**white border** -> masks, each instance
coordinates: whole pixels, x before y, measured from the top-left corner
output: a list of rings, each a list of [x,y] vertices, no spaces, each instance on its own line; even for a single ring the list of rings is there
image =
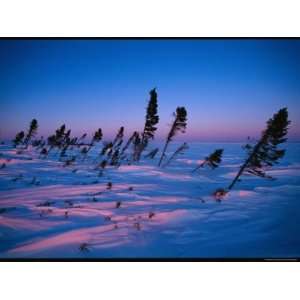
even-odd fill
[[[250,1],[234,0],[187,0],[183,1],[173,0],[154,0],[150,1],[140,0],[89,0],[81,1],[75,0],[71,1],[63,0],[1,0],[0,5],[0,36],[55,36],[59,37],[68,36],[74,37],[83,36],[99,37],[116,36],[122,37],[153,36],[166,36],[170,37],[183,36],[219,37],[230,36],[240,37],[245,36],[255,36],[259,37],[270,36],[300,36],[299,15],[300,7],[299,0],[254,0]]]
[[[299,264],[295,263],[55,263],[2,263],[0,268],[1,298],[6,300],[13,299],[41,299],[45,300],[68,299],[114,299],[119,300],[128,299],[132,300],[175,299],[197,300],[202,299],[208,300],[213,299],[239,299],[248,300],[270,299],[274,300],[281,299],[299,299]]]

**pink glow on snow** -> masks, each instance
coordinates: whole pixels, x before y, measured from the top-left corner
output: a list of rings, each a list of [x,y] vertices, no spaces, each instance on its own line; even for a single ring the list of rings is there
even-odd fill
[[[256,194],[255,192],[251,191],[244,190],[240,190],[238,193],[239,196],[242,197],[250,197]]]
[[[64,247],[67,245],[74,245],[78,246],[82,243],[89,243],[93,244],[93,240],[99,244],[104,243],[108,241],[113,241],[109,235],[106,239],[104,233],[114,231],[114,224],[109,225],[96,226],[94,227],[74,230],[56,235],[57,236],[47,238],[18,247],[10,251],[11,253],[28,252],[36,252],[60,247]],[[114,238],[114,244],[122,245],[122,240]],[[99,235],[102,237],[99,240]]]
[[[26,219],[18,217],[19,218],[14,218],[2,216],[0,216],[0,226],[2,226],[17,230],[24,230],[37,231],[44,230],[51,227],[67,223],[68,222],[62,221],[56,221],[38,220],[34,220]]]
[[[142,171],[147,171],[155,169],[155,167],[151,166],[147,166],[131,165],[121,165],[118,169],[119,172],[125,172]]]
[[[185,163],[190,165],[192,164],[197,165],[195,164],[200,164],[205,161],[200,159],[198,160],[188,159],[182,158],[181,159],[177,159],[177,161]]]
[[[94,193],[107,191],[106,184],[102,183],[103,184],[82,185],[78,185],[74,186],[70,185],[54,185],[43,187],[36,187],[33,189],[22,189],[6,191],[1,191],[0,193],[1,205],[6,206],[13,205],[17,203],[30,204],[36,204],[37,201],[41,202],[41,198],[43,201],[59,199],[66,199],[72,197],[79,196],[83,196],[88,197],[93,195]],[[128,191],[129,187],[132,186],[135,188],[139,187],[140,189],[149,190],[153,189],[154,185],[148,184],[130,185],[132,184],[114,184],[111,191],[120,190]]]
[[[150,171],[150,175],[157,176],[164,179],[171,179],[183,181],[193,180],[193,177],[191,175],[181,174],[169,173],[160,171],[152,170],[154,171]]]
[[[163,224],[164,223],[176,222],[180,219],[185,218],[188,214],[188,210],[184,209],[179,209],[177,210],[165,212],[160,212],[155,215],[153,219],[154,221],[155,219],[155,223]]]

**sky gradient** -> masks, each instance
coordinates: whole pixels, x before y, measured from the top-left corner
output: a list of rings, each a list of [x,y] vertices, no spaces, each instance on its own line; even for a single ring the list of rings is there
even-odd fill
[[[243,141],[249,136],[256,137],[265,126],[265,122],[280,108],[288,107],[292,123],[289,135],[290,141],[300,141],[300,40],[59,40],[0,40],[0,138],[12,138],[16,132],[26,128],[33,117],[39,121],[41,135],[47,136],[64,123],[76,136],[85,132],[91,133],[100,126],[103,130],[105,139],[110,139],[120,126],[124,126],[127,133],[143,129],[145,113],[150,89],[157,87],[160,122],[157,134],[158,140],[165,137],[172,119],[172,114],[178,106],[185,106],[188,113],[188,123],[186,135],[178,136],[177,140],[196,141]]]

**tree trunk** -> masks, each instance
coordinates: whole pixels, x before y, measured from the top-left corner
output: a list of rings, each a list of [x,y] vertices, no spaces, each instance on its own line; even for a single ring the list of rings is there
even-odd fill
[[[251,154],[242,166],[237,174],[230,185],[229,185],[227,189],[230,190],[231,190],[237,181],[244,171],[248,164],[251,160],[253,157],[257,152],[261,146],[263,142],[263,139],[261,139],[254,148],[252,153]]]
[[[166,151],[167,147],[169,143],[169,140],[167,140],[164,147],[160,160],[158,166],[160,167],[161,164]]]
[[[204,166],[205,161],[203,162],[194,169],[192,170],[192,174],[193,173],[199,169]]]

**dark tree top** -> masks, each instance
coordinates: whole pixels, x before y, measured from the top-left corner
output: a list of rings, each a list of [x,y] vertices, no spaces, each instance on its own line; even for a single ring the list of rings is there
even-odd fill
[[[150,99],[148,105],[146,114],[146,118],[144,130],[142,138],[143,142],[145,142],[149,139],[153,139],[154,138],[154,134],[157,129],[155,126],[159,121],[159,117],[157,114],[157,107],[158,109],[157,100],[157,93],[155,88],[149,92],[150,96]]]

